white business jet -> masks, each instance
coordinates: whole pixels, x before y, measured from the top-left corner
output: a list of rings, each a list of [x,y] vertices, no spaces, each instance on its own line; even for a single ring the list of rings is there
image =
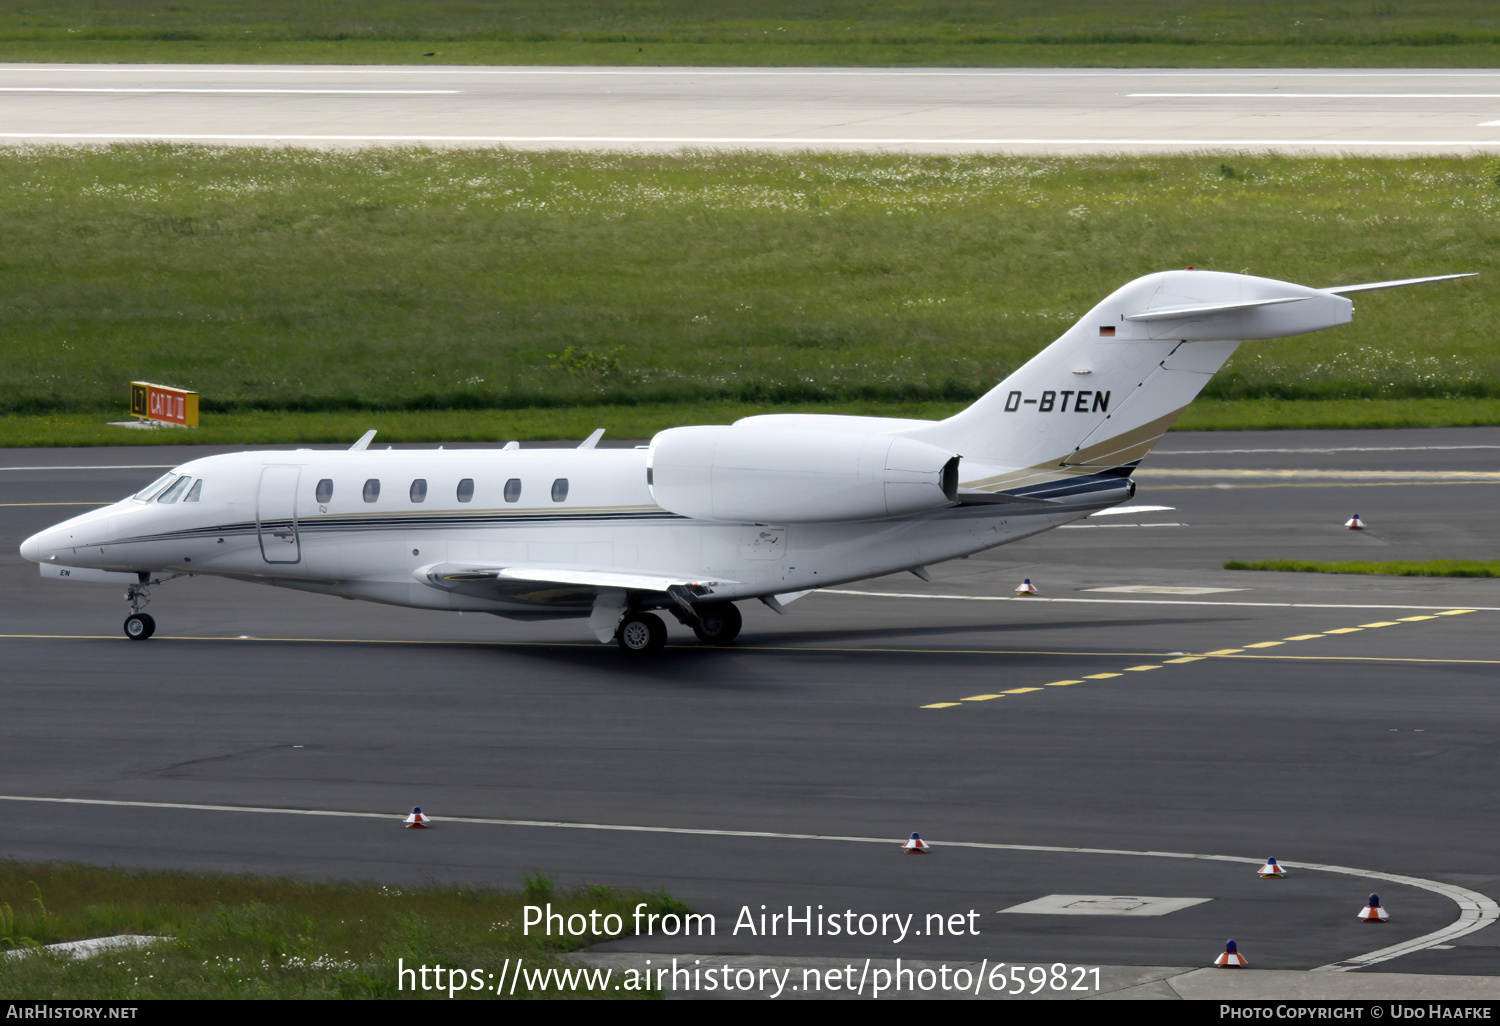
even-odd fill
[[[585,618],[596,637],[629,653],[654,653],[666,642],[665,611],[710,645],[731,643],[742,626],[737,601],[758,599],[775,610],[814,589],[906,570],[927,579],[927,566],[1024,538],[1114,507],[1134,495],[1133,469],[1242,341],[1293,336],[1350,322],[1353,306],[1344,294],[1461,277],[1453,275],[1320,289],[1246,275],[1188,270],[1145,275],[1115,291],[1052,344],[971,406],[944,421],[825,415],[761,415],[723,426],[672,427],[636,449],[597,449],[601,429],[575,449],[370,450],[371,431],[348,451],[263,451],[211,456],[187,462],[132,496],[29,537],[19,550],[48,576],[127,583],[126,637],[143,641],[154,633],[147,588],[181,576],[208,575],[410,607],[488,613],[512,619]]]

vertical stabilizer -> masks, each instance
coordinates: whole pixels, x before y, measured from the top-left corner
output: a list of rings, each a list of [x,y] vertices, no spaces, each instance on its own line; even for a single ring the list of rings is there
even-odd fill
[[[1004,488],[1022,480],[1014,474],[976,475],[979,466],[1079,474],[1132,465],[1142,458],[1243,340],[1293,335],[1349,322],[1352,303],[1329,292],[1269,279],[1210,271],[1170,271],[1137,278],[1102,301],[1057,340],[970,407],[945,421],[904,432],[910,436],[964,456],[963,487]]]

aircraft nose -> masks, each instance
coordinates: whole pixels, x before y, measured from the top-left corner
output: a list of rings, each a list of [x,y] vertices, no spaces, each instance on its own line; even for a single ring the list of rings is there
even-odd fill
[[[47,532],[41,532],[30,537],[23,541],[19,550],[22,557],[26,560],[39,563],[43,560],[42,551],[42,546],[43,535]]]

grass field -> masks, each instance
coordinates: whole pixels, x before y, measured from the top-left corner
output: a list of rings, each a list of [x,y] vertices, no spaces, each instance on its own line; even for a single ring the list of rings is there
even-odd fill
[[[1194,0],[923,0],[917,3],[880,3],[870,0],[367,0],[15,0],[0,6],[0,61],[421,63],[472,64],[1064,66],[1429,66],[1494,66],[1500,53],[1500,8],[1463,0],[1358,0],[1342,3],[1271,0],[1258,3]]]
[[[1328,562],[1296,560],[1260,560],[1256,561],[1229,561],[1224,564],[1224,569],[1264,571],[1440,577],[1500,577],[1500,560],[1447,560],[1370,562],[1362,561]]]
[[[488,410],[465,410],[329,412],[240,411],[211,415],[199,429],[136,430],[113,426],[112,422],[127,419],[120,409],[110,413],[0,414],[0,447],[129,445],[350,443],[372,427],[379,431],[376,447],[388,443],[523,441],[584,438],[597,427],[606,427],[608,440],[641,440],[674,425],[727,423],[753,414],[803,412],[942,419],[964,406],[953,402],[841,402],[777,405],[725,401]],[[1198,400],[1190,405],[1175,427],[1179,430],[1248,430],[1465,426],[1500,423],[1500,399],[1450,400],[1421,399],[1332,401]]]
[[[1485,161],[1214,157],[1046,159],[692,153],[678,156],[399,150],[327,152],[121,146],[99,149],[21,148],[0,158],[1,408],[8,437],[77,415],[120,420],[130,379],[152,380],[201,391],[206,424],[227,413],[416,413],[449,425],[522,419],[569,407],[649,407],[646,417],[610,425],[613,434],[640,434],[694,402],[760,409],[801,404],[867,412],[921,406],[939,416],[989,389],[1117,285],[1146,272],[1190,264],[1322,285],[1460,271],[1486,272],[1480,279],[1360,296],[1354,325],[1310,336],[1245,346],[1208,388],[1205,399],[1261,401],[1245,418],[1196,406],[1185,426],[1247,426],[1246,419],[1304,427],[1361,411],[1391,423],[1493,423],[1500,387],[1493,274],[1500,265],[1500,187]],[[1308,418],[1292,411],[1296,400],[1340,400]],[[586,408],[567,423],[595,421]],[[525,426],[495,433],[525,438]]]
[[[397,968],[425,965],[498,975],[506,964],[542,972],[566,965],[555,956],[607,938],[598,934],[552,938],[523,933],[523,905],[541,905],[565,916],[599,910],[598,925],[612,912],[631,933],[636,902],[646,902],[648,912],[685,914],[687,907],[662,893],[637,894],[598,885],[560,893],[546,874],[530,873],[517,891],[449,886],[388,886],[0,861],[0,992],[6,999],[301,998],[419,997],[449,999],[448,989],[421,990],[431,974],[398,990]],[[145,950],[113,951],[82,960],[28,949],[57,942],[125,934],[166,938]],[[589,990],[567,988],[555,976],[517,989],[516,997],[590,996]],[[659,992],[626,988],[608,991],[608,997],[660,997]],[[462,988],[455,997],[496,997]],[[489,979],[467,975],[464,984]]]

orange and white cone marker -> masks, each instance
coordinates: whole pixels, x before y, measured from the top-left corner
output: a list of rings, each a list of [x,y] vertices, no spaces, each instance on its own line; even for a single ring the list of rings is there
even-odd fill
[[[1015,593],[1019,596],[1031,596],[1038,595],[1039,591],[1032,583],[1029,578],[1026,578],[1021,585],[1017,587]]]
[[[1249,966],[1247,962],[1238,952],[1236,942],[1232,939],[1227,941],[1225,951],[1215,960],[1214,965],[1221,968],[1241,968]]]
[[[405,818],[404,822],[407,829],[425,829],[430,827],[430,819],[422,813],[420,807],[414,807],[411,813]]]
[[[1366,527],[1364,523],[1360,518],[1356,512],[1344,526],[1350,530],[1362,530]]]
[[[1372,893],[1369,897],[1368,904],[1360,912],[1358,916],[1361,922],[1372,923],[1381,923],[1388,920],[1388,913],[1381,907],[1378,896]]]
[[[1286,874],[1284,869],[1278,865],[1277,858],[1271,857],[1266,860],[1266,862],[1258,871],[1259,876],[1264,879],[1279,879],[1284,878]]]
[[[919,833],[913,832],[909,840],[904,843],[902,847],[902,852],[910,854],[924,854],[929,852],[928,845],[920,837]]]

